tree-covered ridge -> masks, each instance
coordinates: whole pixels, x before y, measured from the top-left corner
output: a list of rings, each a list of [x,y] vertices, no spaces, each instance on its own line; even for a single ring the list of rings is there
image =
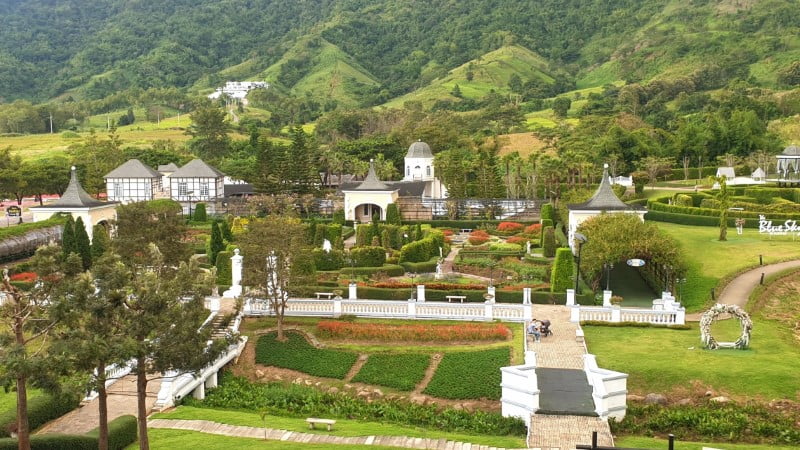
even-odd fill
[[[800,22],[797,0],[768,0],[760,2],[635,0],[535,0],[508,2],[485,0],[446,1],[280,0],[179,0],[164,2],[101,0],[91,3],[79,0],[25,2],[18,0],[6,0],[0,7],[0,100],[26,99],[40,101],[66,94],[79,98],[101,98],[129,88],[174,87],[209,88],[228,78],[254,78],[274,74],[267,68],[283,60],[279,74],[288,89],[304,78],[313,80],[321,69],[332,80],[330,64],[321,64],[315,52],[293,52],[298,41],[306,37],[342,52],[335,58],[348,64],[343,78],[363,83],[343,89],[364,104],[378,104],[425,86],[459,66],[502,47],[515,44],[539,54],[550,64],[549,76],[559,71],[572,75],[580,85],[601,85],[612,80],[645,81],[657,76],[684,75],[709,66],[724,78],[751,76],[766,87],[783,83],[781,75],[800,55],[800,45],[793,36]],[[364,82],[373,76],[378,85]],[[307,86],[300,91],[318,91]]]

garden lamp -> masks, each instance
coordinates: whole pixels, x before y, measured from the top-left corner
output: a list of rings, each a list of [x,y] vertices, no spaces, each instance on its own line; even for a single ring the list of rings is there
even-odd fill
[[[580,271],[581,251],[582,245],[588,241],[587,237],[581,233],[575,231],[574,238],[578,246],[577,257],[577,263],[575,281],[575,295],[579,295],[579,281]]]

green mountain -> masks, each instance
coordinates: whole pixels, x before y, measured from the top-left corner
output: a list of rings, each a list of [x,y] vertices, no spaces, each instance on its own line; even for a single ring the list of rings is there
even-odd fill
[[[700,74],[708,89],[720,86],[737,77],[765,87],[789,87],[797,81],[788,68],[800,59],[799,16],[800,0],[532,0],[499,2],[492,0],[172,0],[165,2],[118,0],[0,0],[0,101],[19,99],[42,101],[58,97],[97,99],[132,88],[175,87],[196,90],[213,87],[228,79],[265,79],[301,96],[308,93],[346,105],[381,104],[394,99],[447,99],[456,83],[465,99],[491,91],[506,93],[513,73],[524,82],[539,80],[548,85],[556,77],[556,91],[598,86],[617,80],[644,81]]]

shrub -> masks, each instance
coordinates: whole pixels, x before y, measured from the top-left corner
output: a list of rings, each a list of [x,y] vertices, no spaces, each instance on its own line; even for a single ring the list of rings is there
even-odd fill
[[[500,384],[501,380],[500,368],[509,365],[510,357],[508,347],[495,349],[472,352],[460,352],[446,353],[442,359],[432,379],[423,392],[436,397],[452,399],[477,399],[481,398],[494,399],[499,399],[501,394]],[[464,376],[470,374],[469,378]]]
[[[574,269],[573,264],[573,256],[571,250],[568,248],[561,248],[557,249],[554,263],[552,267],[551,278],[551,292],[563,292],[571,286],[571,283]]]
[[[334,224],[343,225],[345,224],[345,214],[344,209],[340,208],[335,210],[333,214],[332,221]]]
[[[287,342],[277,342],[277,333],[269,333],[259,338],[256,345],[256,363],[295,370],[315,376],[343,379],[355,362],[358,356],[354,353],[316,348],[307,342],[303,335],[291,331],[286,333]]]
[[[38,435],[31,435],[31,450],[96,450],[98,447],[98,438],[87,435],[78,435],[53,433]],[[18,447],[18,440],[10,438],[0,439],[0,450],[16,450]]]
[[[430,273],[436,271],[436,266],[438,262],[438,257],[432,257],[429,261],[419,262],[401,262],[400,264],[406,272],[417,273]]]
[[[475,230],[470,233],[468,240],[471,245],[482,245],[490,240],[490,236],[486,231],[482,230]]]
[[[358,275],[372,276],[378,273],[384,273],[388,276],[402,276],[405,272],[404,268],[401,265],[385,264],[383,266],[377,267],[357,267],[353,268],[347,267],[340,268],[340,274],[347,275],[360,276]]]
[[[542,227],[546,226],[544,223],[545,220],[550,220],[552,223],[555,219],[554,214],[554,206],[550,203],[546,203],[541,206],[540,215]]]
[[[507,232],[516,233],[522,230],[525,227],[521,223],[513,222],[501,222],[497,227],[497,231],[503,232]]]
[[[32,282],[36,281],[37,274],[33,272],[18,272],[20,273],[15,273],[9,277],[11,282],[12,281]]]
[[[693,205],[693,200],[691,196],[683,194],[677,194],[675,197],[674,204],[680,206],[692,207]]]
[[[356,246],[365,246],[371,244],[372,237],[370,227],[366,225],[361,225],[356,228]]]
[[[314,259],[316,269],[322,271],[340,270],[345,264],[345,257],[343,252],[339,250],[332,250],[326,253],[323,249],[315,248],[312,252]]]
[[[374,354],[369,356],[366,363],[351,381],[390,387],[404,391],[412,391],[423,378],[430,363],[430,356],[426,354]]]
[[[513,244],[521,247],[521,248],[525,246],[529,239],[521,236],[512,236],[506,240],[507,245],[508,244]],[[491,250],[492,246],[490,246]]]
[[[137,420],[136,416],[130,415],[124,415],[113,420],[108,424],[109,432],[109,450],[122,450],[137,440],[138,432]],[[95,429],[86,434],[97,439],[99,435],[99,430]]]
[[[371,246],[367,247],[355,247],[350,250],[350,255],[354,262],[354,265],[358,267],[380,267],[385,263],[386,255],[386,250],[382,247]]]
[[[719,201],[715,199],[707,198],[708,199],[703,199],[700,204],[701,209],[702,208],[711,209],[719,209],[720,205]]]
[[[505,243],[493,243],[489,245],[489,250],[491,251],[510,252],[514,252],[518,253],[523,251],[523,248],[519,244],[507,242]],[[522,238],[524,243],[526,241]]]
[[[541,232],[542,228],[542,224],[541,223],[539,224],[533,224],[526,227],[525,226],[524,233],[526,234],[535,235],[539,235]]]
[[[216,261],[217,254],[225,249],[225,246],[220,229],[217,222],[213,222],[211,226],[211,235],[208,241],[208,246],[207,253],[209,257],[209,261],[213,263]]]
[[[401,223],[401,219],[400,212],[398,207],[396,203],[392,203],[387,206],[386,213],[386,222],[389,224],[398,225]]]
[[[217,285],[232,285],[232,263],[231,261],[232,253],[226,251],[222,251],[217,254],[216,263],[215,265],[217,270]]]
[[[320,321],[316,328],[318,336],[331,338],[391,342],[405,341],[426,342],[480,341],[491,340],[508,340],[511,336],[511,331],[503,324],[491,324],[465,323],[441,325],[415,324],[392,325],[369,323],[351,323],[339,321]]]
[[[45,394],[28,400],[28,412],[29,426],[31,430],[38,428],[49,421],[59,417],[76,408],[79,404],[79,398],[76,396],[63,394],[57,395]],[[7,437],[11,431],[16,431],[16,410],[14,409],[0,414],[0,435]]]
[[[190,219],[197,222],[204,222],[208,220],[205,203],[197,203],[193,212],[192,216]]]
[[[543,252],[545,257],[551,257],[555,256],[555,250],[556,246],[554,228],[551,226],[544,228],[543,237]]]
[[[439,242],[431,236],[426,237],[426,238],[406,244],[401,248],[399,262],[425,262],[430,260],[431,258],[439,256]]]

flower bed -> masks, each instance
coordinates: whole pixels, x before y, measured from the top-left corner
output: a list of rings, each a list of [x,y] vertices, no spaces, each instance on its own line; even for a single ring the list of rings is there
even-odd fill
[[[266,365],[296,370],[315,376],[343,379],[358,358],[355,353],[314,348],[300,333],[286,332],[287,342],[280,342],[276,341],[276,333],[272,332],[259,338],[256,347],[256,363]]]
[[[26,282],[28,283],[36,281],[37,277],[37,274],[33,272],[21,272],[10,275],[10,281]]]
[[[410,289],[417,284],[425,284],[426,289],[443,290],[463,289],[470,290],[484,290],[487,286],[480,284],[463,284],[451,283],[431,282],[417,283],[415,284],[392,281],[378,282],[368,286],[379,288],[406,289]],[[359,283],[359,285],[367,286],[368,285]]]
[[[524,226],[523,224],[515,222],[501,222],[497,227],[497,231],[503,233],[517,233],[523,230]]]
[[[510,364],[510,356],[508,348],[495,349],[473,352],[446,353],[438,367],[431,381],[423,392],[436,397],[452,399],[477,399],[481,398],[494,399],[499,399],[501,395],[501,375],[500,368]]]
[[[405,391],[411,391],[424,378],[425,372],[430,363],[430,356],[426,354],[376,354],[369,356],[365,364],[352,380],[354,382],[360,382],[394,388]]]
[[[490,235],[486,231],[482,230],[475,230],[470,233],[470,238],[469,236],[468,241],[471,245],[475,245],[475,246],[484,244],[490,240]]]
[[[414,324],[398,325],[392,325],[372,323],[358,323],[338,321],[320,321],[317,325],[317,334],[321,337],[330,338],[394,342],[399,341],[428,342],[446,342],[463,341],[506,340],[511,338],[511,332],[504,324],[488,324],[464,323],[449,325]]]

